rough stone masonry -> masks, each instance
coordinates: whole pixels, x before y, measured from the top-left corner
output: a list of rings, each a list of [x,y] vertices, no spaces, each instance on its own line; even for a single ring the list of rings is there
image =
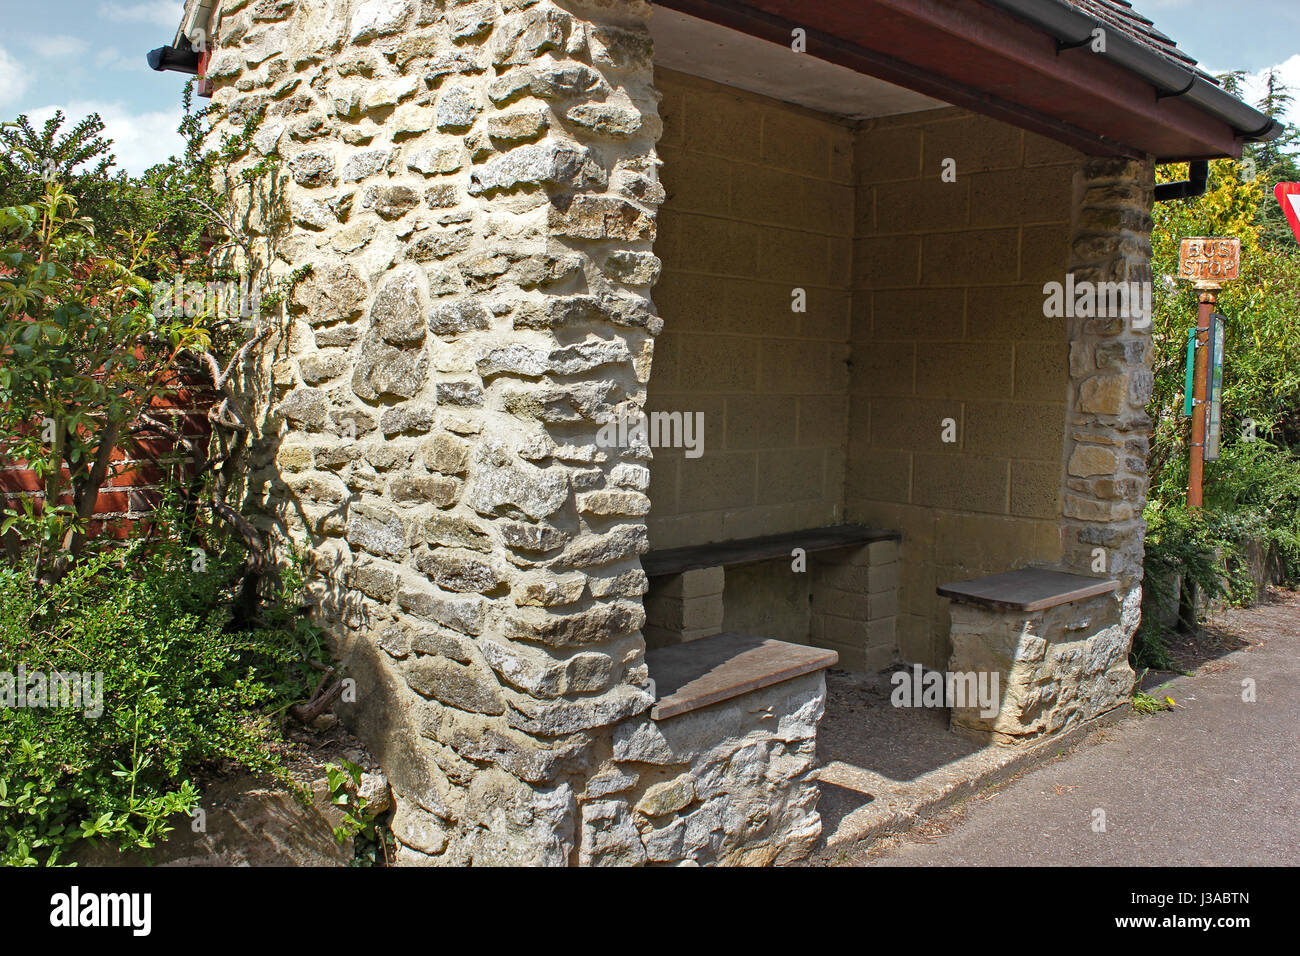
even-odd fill
[[[652,250],[657,206],[664,200],[654,146],[660,131],[645,2],[638,0],[275,0],[224,0],[214,13],[209,71],[224,134],[261,115],[244,167],[267,158],[278,161],[289,228],[270,267],[274,276],[313,267],[292,296],[287,323],[268,350],[262,416],[250,497],[310,559],[319,610],[358,689],[347,714],[393,780],[400,862],[537,864],[675,862],[769,862],[805,852],[819,832],[814,785],[805,779],[822,702],[820,677],[785,684],[755,711],[713,708],[669,726],[652,725],[642,636],[649,447],[598,448],[595,435],[608,418],[643,406],[659,319],[648,294],[661,268]]]
[[[1136,678],[1125,657],[1141,618],[1145,522],[1142,517],[1150,479],[1146,462],[1152,425],[1145,408],[1152,398],[1154,349],[1150,320],[1112,317],[1070,319],[1070,388],[1067,424],[1063,528],[1065,563],[1080,572],[1117,578],[1120,583],[1094,627],[1093,653],[1108,657],[1096,681],[1085,681],[1081,696],[1092,696],[1085,709],[1094,713],[1119,705],[1130,697]],[[1152,280],[1150,239],[1154,196],[1154,168],[1151,160],[1096,159],[1083,163],[1077,182],[1076,216],[1070,267],[1077,281],[1137,283],[1149,286]]]

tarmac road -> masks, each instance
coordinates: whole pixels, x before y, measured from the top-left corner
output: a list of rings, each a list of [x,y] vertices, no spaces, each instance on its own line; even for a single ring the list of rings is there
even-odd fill
[[[1300,865],[1300,595],[1283,592],[1269,604],[1226,614],[1226,627],[1251,645],[1202,666],[1194,676],[1178,677],[1152,695],[1173,697],[1177,708],[1148,717],[1133,717],[1100,732],[1100,739],[946,812],[909,834],[844,861],[848,865],[905,866],[1004,865],[1016,866],[1231,865]],[[1254,680],[1256,701],[1243,701],[1244,680]]]

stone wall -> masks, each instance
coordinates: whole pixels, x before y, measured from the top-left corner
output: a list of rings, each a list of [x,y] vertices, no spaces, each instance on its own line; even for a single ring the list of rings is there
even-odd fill
[[[903,532],[898,640],[903,658],[941,669],[948,660],[948,607],[934,592],[938,584],[1061,559],[1062,455],[1069,382],[1067,321],[1043,317],[1043,283],[1064,280],[1068,268],[1077,153],[1030,133],[961,110],[945,109],[869,121],[857,136],[851,406],[846,507],[848,519]],[[943,182],[944,160],[955,160],[955,182]],[[944,442],[943,420],[953,420],[952,442]]]
[[[210,77],[229,129],[248,115],[265,111],[248,163],[266,156],[280,161],[292,230],[273,267],[280,274],[311,264],[268,359],[274,371],[257,442],[252,497],[310,557],[322,620],[328,621],[358,694],[346,714],[392,774],[403,862],[561,864],[577,861],[586,779],[612,747],[612,726],[650,706],[641,637],[648,449],[597,447],[597,429],[616,409],[643,405],[658,318],[647,293],[660,268],[652,249],[661,188],[653,145],[660,132],[644,3],[589,0],[246,2],[228,0],[219,7]]]
[[[628,721],[617,730],[611,759],[589,782],[582,811],[581,862],[585,864],[714,863],[725,865],[762,865],[787,863],[807,855],[821,834],[821,819],[815,808],[819,793],[811,774],[816,765],[815,733],[825,705],[825,675],[818,671],[718,704],[660,721]]]
[[[1113,595],[1126,649],[1140,623],[1145,523],[1142,517],[1148,489],[1147,456],[1152,425],[1145,409],[1152,395],[1154,349],[1149,321],[1122,316],[1105,318],[1070,318],[1070,379],[1063,514],[1064,563],[1080,572],[1117,578],[1122,585]],[[1082,166],[1071,245],[1071,270],[1078,281],[1151,283],[1150,240],[1155,174],[1151,163],[1120,160],[1092,160]],[[1134,675],[1123,658],[1115,665],[1127,686],[1116,688],[1115,704],[1130,693]]]
[[[980,741],[1007,744],[1021,744],[1107,712],[1131,696],[1133,673],[1126,662],[1131,635],[1125,632],[1116,600],[1109,594],[1036,612],[1019,613],[954,602],[951,611],[951,655],[947,670],[953,674],[997,674],[1000,697],[996,714],[985,713],[979,706],[952,706],[950,722],[953,730]]]
[[[660,68],[656,72],[665,132],[659,146],[666,192],[656,249],[665,266],[654,296],[664,320],[648,401],[652,410],[704,413],[704,455],[693,459],[677,448],[656,449],[652,469],[650,535],[653,548],[665,548],[823,526],[842,520],[852,211],[852,128],[834,118],[723,85]],[[806,292],[806,311],[794,312],[792,292],[798,287]]]

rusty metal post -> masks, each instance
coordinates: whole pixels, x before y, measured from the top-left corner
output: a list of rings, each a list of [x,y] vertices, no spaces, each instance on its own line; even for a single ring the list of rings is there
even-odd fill
[[[1194,388],[1187,502],[1189,508],[1201,508],[1203,501],[1203,481],[1208,411],[1208,396],[1207,392],[1209,345],[1213,314],[1217,299],[1216,290],[1208,289],[1200,292],[1196,332],[1197,347],[1195,353]]]

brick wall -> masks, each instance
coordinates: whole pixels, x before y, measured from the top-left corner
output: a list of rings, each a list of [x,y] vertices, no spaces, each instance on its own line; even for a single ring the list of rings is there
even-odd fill
[[[665,267],[653,296],[666,327],[657,341],[647,409],[705,413],[704,455],[691,460],[679,448],[654,451],[649,528],[651,547],[670,547],[827,525],[842,519],[853,210],[852,129],[823,115],[660,68],[655,72],[665,130],[659,149],[668,198],[660,214],[656,251]],[[807,292],[807,312],[792,312],[792,292],[797,287]]]
[[[96,498],[95,519],[88,528],[92,536],[107,534],[117,538],[125,537],[133,524],[150,515],[161,501],[164,488],[169,481],[182,480],[188,475],[186,452],[170,440],[157,436],[133,438],[112,451],[109,475]],[[211,390],[203,387],[204,383],[196,381],[193,385],[155,403],[154,414],[182,434],[207,437],[211,427],[206,417],[214,399]],[[22,510],[22,498],[32,498],[38,511],[43,506],[44,487],[40,479],[22,461],[10,460],[0,445],[0,512]],[[63,500],[67,504],[72,498],[68,494]]]
[[[1060,559],[1062,462],[1068,379],[1068,320],[1044,318],[1042,285],[1066,278],[1077,153],[996,121],[951,108],[871,121],[857,133],[851,399],[846,505],[848,519],[903,531],[899,640],[902,657],[940,667],[947,659],[947,602],[935,596],[936,584]],[[940,179],[945,159],[955,159],[955,182]],[[943,442],[943,420],[953,419],[955,442]]]

